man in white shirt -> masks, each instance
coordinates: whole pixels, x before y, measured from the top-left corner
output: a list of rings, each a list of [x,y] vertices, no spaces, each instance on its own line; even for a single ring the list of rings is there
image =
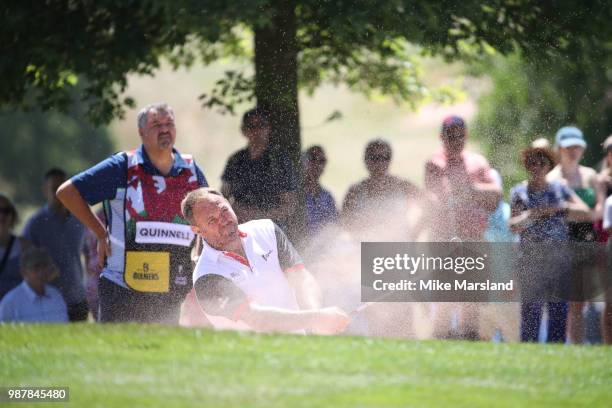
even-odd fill
[[[319,334],[335,334],[343,331],[350,321],[349,316],[337,307],[321,308],[321,292],[317,283],[305,267],[299,255],[282,230],[268,219],[250,221],[239,226],[235,213],[227,200],[218,192],[209,188],[201,188],[188,193],[181,206],[184,217],[191,223],[193,232],[199,236],[196,250],[201,252],[193,276],[194,287],[200,304],[206,314],[213,317],[221,317],[228,321],[241,322],[255,331],[296,332],[307,330]]]
[[[21,271],[24,281],[18,286],[7,293],[0,303],[0,321],[5,322],[68,322],[67,306],[60,292],[55,288],[47,283],[55,278],[58,273],[56,267],[47,251],[41,248],[31,247],[24,252],[21,259]]]

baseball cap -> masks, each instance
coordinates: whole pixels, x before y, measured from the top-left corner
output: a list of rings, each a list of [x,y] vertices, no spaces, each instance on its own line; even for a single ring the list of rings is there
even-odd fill
[[[587,144],[584,138],[582,131],[576,127],[572,126],[563,127],[557,131],[555,139],[555,146],[564,148],[572,146],[580,146],[586,149]]]
[[[442,127],[441,131],[443,135],[444,134],[451,129],[461,129],[465,130],[466,128],[465,121],[461,117],[454,115],[452,115],[445,118],[442,123]]]

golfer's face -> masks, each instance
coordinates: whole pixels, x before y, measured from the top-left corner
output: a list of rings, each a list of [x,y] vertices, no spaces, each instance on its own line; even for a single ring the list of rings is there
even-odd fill
[[[161,111],[150,111],[147,115],[147,120],[144,128],[140,132],[143,143],[147,150],[163,150],[172,149],[174,145],[176,137],[176,132],[174,118],[173,114],[171,112]]]
[[[201,235],[209,244],[218,249],[222,249],[224,245],[238,237],[238,223],[236,215],[226,199],[220,196],[209,194],[202,199],[194,206],[193,215],[197,230],[195,232]]]

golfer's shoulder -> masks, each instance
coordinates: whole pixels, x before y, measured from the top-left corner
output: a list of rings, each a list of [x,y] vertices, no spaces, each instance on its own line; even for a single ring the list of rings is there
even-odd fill
[[[245,235],[245,237],[259,238],[262,237],[272,237],[275,232],[276,224],[270,219],[255,219],[257,220],[252,220],[239,225],[239,230],[241,234]]]

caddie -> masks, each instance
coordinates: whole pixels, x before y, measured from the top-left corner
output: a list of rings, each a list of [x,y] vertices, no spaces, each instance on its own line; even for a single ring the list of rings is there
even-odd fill
[[[117,153],[91,168],[76,175],[59,187],[57,197],[71,212],[97,236],[99,260],[104,264],[99,283],[99,321],[104,322],[150,322],[178,324],[181,304],[191,288],[192,265],[190,256],[194,235],[181,214],[181,201],[189,191],[208,185],[204,175],[190,155],[180,154],[174,147],[176,137],[175,116],[171,107],[164,103],[156,103],[144,107],[137,115],[138,131],[143,144],[137,149]],[[106,224],[98,219],[89,206],[104,202]]]

